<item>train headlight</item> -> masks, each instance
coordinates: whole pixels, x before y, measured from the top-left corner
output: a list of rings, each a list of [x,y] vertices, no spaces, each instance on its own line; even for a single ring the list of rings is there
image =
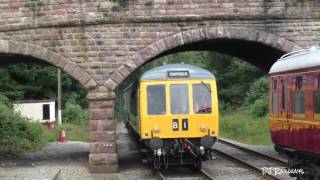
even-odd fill
[[[200,130],[200,131],[205,132],[207,132],[208,128],[207,129],[206,125],[201,125]]]
[[[217,139],[214,137],[212,137],[208,135],[204,136],[200,139],[200,141],[201,145],[206,149],[211,149],[214,144],[215,143]]]
[[[162,139],[158,137],[156,137],[152,138],[149,142],[149,145],[151,149],[156,150],[161,149],[163,145],[163,141]]]
[[[159,133],[160,132],[160,128],[157,126],[155,127],[151,130],[155,133]]]

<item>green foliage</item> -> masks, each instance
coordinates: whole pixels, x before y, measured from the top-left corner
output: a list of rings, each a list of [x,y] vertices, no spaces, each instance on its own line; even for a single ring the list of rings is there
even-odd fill
[[[12,101],[21,100],[29,100],[54,99],[58,96],[56,95],[57,87],[57,70],[55,67],[51,66],[35,64],[29,63],[31,64],[13,64],[0,67],[0,90],[1,94],[7,97]],[[63,105],[70,98],[78,94],[76,102],[83,107],[87,107],[86,99],[85,98],[86,92],[84,88],[78,82],[68,75],[62,72],[62,99]]]
[[[70,98],[67,102],[65,106],[65,108],[63,112],[63,122],[68,123],[80,125],[87,125],[88,123],[88,111],[87,109],[83,109],[80,105],[76,104],[76,99],[74,98]]]
[[[16,113],[12,109],[2,102],[0,102],[0,155],[18,155],[23,153],[29,150],[37,149],[43,147],[46,143],[45,130],[41,123],[36,123],[28,122],[28,120],[22,117]]]
[[[267,115],[268,113],[269,108],[268,107],[269,104],[268,100],[268,96],[264,95],[260,97],[261,98],[255,100],[254,103],[250,106],[249,107],[250,109],[250,113],[256,117],[262,117]]]
[[[252,83],[246,95],[245,102],[246,105],[252,104],[255,101],[261,97],[267,95],[268,93],[269,85],[268,78],[263,76]]]
[[[4,95],[0,93],[0,102],[2,103],[8,107],[12,107],[12,104],[10,100],[8,99],[10,98],[8,98]]]
[[[244,111],[229,111],[224,113],[220,117],[220,136],[225,138],[229,138],[241,142],[251,144],[262,145],[266,145],[271,146],[272,144],[270,137],[269,124],[267,116],[257,118],[249,114]]]
[[[48,139],[49,142],[53,142],[58,140],[59,134],[60,133],[62,129],[64,129],[68,140],[73,141],[79,141],[88,142],[90,141],[89,130],[88,126],[86,125],[65,124],[64,124],[63,125],[54,127],[54,128],[47,131],[47,135]]]
[[[245,101],[243,106],[248,109],[252,115],[260,117],[265,116],[268,112],[268,78],[264,77],[260,77],[262,78],[257,79],[250,87],[246,95]]]

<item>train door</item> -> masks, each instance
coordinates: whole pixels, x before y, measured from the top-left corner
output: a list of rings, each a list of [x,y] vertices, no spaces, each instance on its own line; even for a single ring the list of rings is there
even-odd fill
[[[271,133],[272,141],[276,144],[286,145],[288,143],[286,135],[288,130],[288,120],[290,115],[288,99],[288,82],[287,78],[283,77],[271,77],[270,102],[271,106],[270,117]]]
[[[282,144],[288,145],[290,143],[290,139],[288,137],[289,123],[289,119],[291,115],[291,113],[289,103],[289,81],[288,77],[281,77],[279,80],[280,85],[279,90],[279,123],[280,121],[282,125],[281,136],[281,140]]]
[[[311,149],[316,152],[320,152],[320,147],[318,144],[319,141],[320,143],[320,135],[319,131],[320,127],[320,73],[318,72],[314,74],[313,93],[313,112],[313,117],[314,125],[312,125],[310,129],[312,136],[311,141],[313,141],[309,144],[311,144]]]

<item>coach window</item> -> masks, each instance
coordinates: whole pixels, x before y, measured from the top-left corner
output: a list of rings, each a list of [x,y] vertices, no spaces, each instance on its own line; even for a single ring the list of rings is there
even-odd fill
[[[147,88],[147,101],[148,115],[158,115],[165,114],[166,112],[165,87],[165,85],[149,85]]]
[[[189,96],[188,85],[186,84],[174,84],[170,85],[170,97],[171,113],[174,114],[188,114],[189,112]]]
[[[277,79],[273,78],[275,79],[272,79],[272,114],[275,115],[273,116],[278,115],[278,93],[277,88],[278,84],[277,83]]]
[[[210,84],[194,84],[192,85],[193,89],[193,108],[195,113],[200,114],[208,114],[212,112],[212,107],[211,92],[211,88]]]
[[[306,82],[306,77],[304,76],[299,76],[295,78],[293,84],[294,85],[292,93],[293,103],[293,113],[296,114],[304,114],[305,112],[305,96],[304,89],[303,87]]]
[[[319,114],[320,114],[320,75],[318,75],[314,80],[314,113]]]

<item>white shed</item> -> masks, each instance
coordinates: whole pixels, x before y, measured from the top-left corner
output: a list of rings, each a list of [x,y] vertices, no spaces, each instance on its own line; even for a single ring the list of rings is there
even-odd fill
[[[17,101],[13,103],[14,107],[14,109],[16,112],[20,112],[22,116],[26,117],[32,120],[33,121],[38,121],[42,123],[48,122],[51,123],[55,121],[56,120],[55,113],[55,100],[27,100],[25,101]]]

